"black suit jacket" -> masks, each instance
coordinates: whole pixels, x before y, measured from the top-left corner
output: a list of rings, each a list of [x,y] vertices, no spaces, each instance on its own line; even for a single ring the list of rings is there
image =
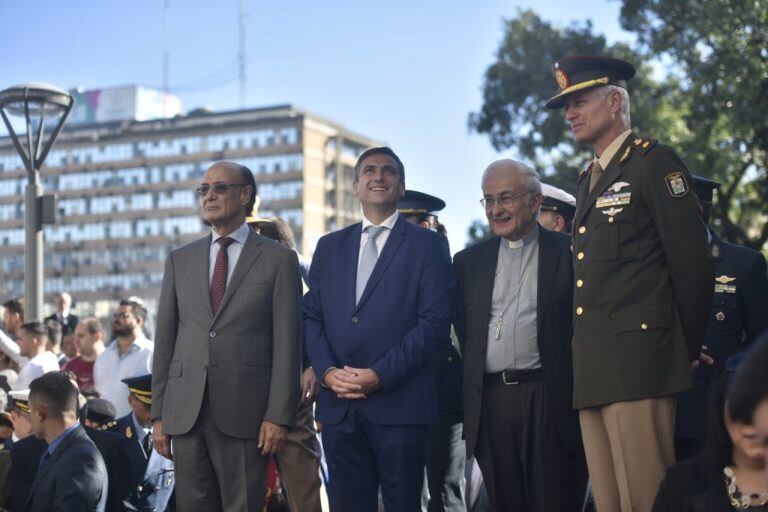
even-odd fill
[[[133,488],[133,478],[124,443],[118,434],[107,432],[103,432],[87,427],[83,427],[86,433],[96,446],[100,453],[107,469],[109,485],[105,512],[122,512],[124,508],[122,501]],[[31,487],[38,469],[38,464],[43,453],[47,448],[45,441],[30,436],[14,443],[11,453],[12,460],[11,481],[11,503],[10,507],[12,512],[22,512],[30,492]]]
[[[569,236],[539,228],[539,240],[537,311],[538,347],[546,382],[548,414],[565,446],[576,449],[581,446],[576,414],[571,407],[572,387],[572,360],[571,355],[573,276]],[[454,265],[459,281],[459,297],[456,302],[455,326],[464,359],[464,429],[468,457],[474,453],[479,428],[486,354],[486,348],[492,296],[500,239],[496,237],[457,253],[454,258]]]
[[[661,484],[651,512],[728,512],[734,510],[731,506],[724,483],[724,476],[713,474],[706,456],[699,456],[675,465],[669,469]]]
[[[47,512],[56,511],[79,512],[100,512],[105,510],[107,491],[107,471],[99,451],[87,435],[82,427],[77,427],[59,445],[47,461],[42,464],[34,477],[24,509],[27,512]]]
[[[57,314],[53,314],[45,318],[44,321],[54,320],[60,324],[62,328],[62,335],[65,335],[73,333],[76,327],[79,322],[79,316],[70,313],[64,323],[60,320]]]

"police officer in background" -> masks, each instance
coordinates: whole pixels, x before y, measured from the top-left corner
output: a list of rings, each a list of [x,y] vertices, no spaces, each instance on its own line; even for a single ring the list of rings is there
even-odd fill
[[[422,496],[422,511],[427,512],[452,512],[465,511],[465,446],[462,437],[463,426],[462,387],[462,370],[461,357],[454,345],[450,344],[436,353],[433,358],[439,402],[440,422],[428,426],[427,438],[426,476]],[[428,194],[411,190],[406,190],[398,205],[398,211],[407,221],[433,231],[438,231],[440,225],[436,213],[445,207],[445,201]]]
[[[573,238],[575,290],[573,352],[574,374],[574,407],[578,409],[588,467],[598,511],[649,511],[666,470],[674,463],[675,395],[692,386],[691,369],[698,364],[712,297],[713,267],[697,198],[691,191],[691,177],[685,165],[672,148],[632,133],[627,82],[636,72],[629,62],[601,56],[573,56],[560,59],[553,68],[559,90],[547,103],[547,108],[562,108],[576,143],[592,146],[595,156],[590,167],[579,176]]]
[[[151,405],[152,401],[151,386],[151,373],[141,376],[123,379],[122,382],[126,384],[129,392],[128,400],[132,413],[117,419],[117,431],[124,437],[134,479],[132,483],[133,492],[128,501],[132,507],[127,510],[161,512],[173,509],[172,501],[174,489],[174,469],[172,461],[162,456],[153,449],[151,438],[152,427],[151,418]]]
[[[572,222],[576,209],[576,201],[575,197],[561,189],[542,182],[541,184],[543,200],[540,207],[539,224],[550,230],[567,234],[570,234],[572,230]]]
[[[699,453],[704,443],[707,408],[715,376],[729,357],[744,350],[768,328],[768,279],[765,259],[761,253],[745,247],[721,241],[713,231],[709,229],[709,242],[715,267],[714,278],[714,299],[703,344],[707,349],[703,352],[710,358],[693,372],[694,388],[684,392],[678,396],[675,441],[677,462],[693,457]],[[713,201],[713,190],[720,187],[720,183],[698,176],[693,176],[693,188],[702,206],[702,218],[708,224]]]

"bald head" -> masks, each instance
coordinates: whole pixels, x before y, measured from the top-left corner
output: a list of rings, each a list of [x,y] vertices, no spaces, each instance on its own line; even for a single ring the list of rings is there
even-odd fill
[[[541,185],[537,174],[534,170],[522,163],[509,159],[503,159],[494,162],[487,167],[482,178],[482,188],[486,214],[491,228],[496,235],[512,240],[516,240],[521,238],[532,231],[535,226],[539,208],[541,204]]]

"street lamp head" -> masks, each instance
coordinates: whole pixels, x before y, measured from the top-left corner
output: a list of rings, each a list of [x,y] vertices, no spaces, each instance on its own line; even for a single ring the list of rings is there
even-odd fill
[[[14,85],[0,92],[0,108],[6,109],[10,114],[18,116],[26,116],[27,110],[30,116],[45,115],[49,114],[56,115],[62,114],[72,106],[73,98],[69,93],[53,85],[37,82]]]

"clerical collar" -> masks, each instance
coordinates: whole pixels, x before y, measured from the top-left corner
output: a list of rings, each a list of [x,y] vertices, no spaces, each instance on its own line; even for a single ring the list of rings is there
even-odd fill
[[[537,238],[539,232],[538,223],[536,223],[530,233],[529,233],[522,238],[517,240],[502,239],[506,244],[507,247],[514,250],[519,249],[530,244]]]

